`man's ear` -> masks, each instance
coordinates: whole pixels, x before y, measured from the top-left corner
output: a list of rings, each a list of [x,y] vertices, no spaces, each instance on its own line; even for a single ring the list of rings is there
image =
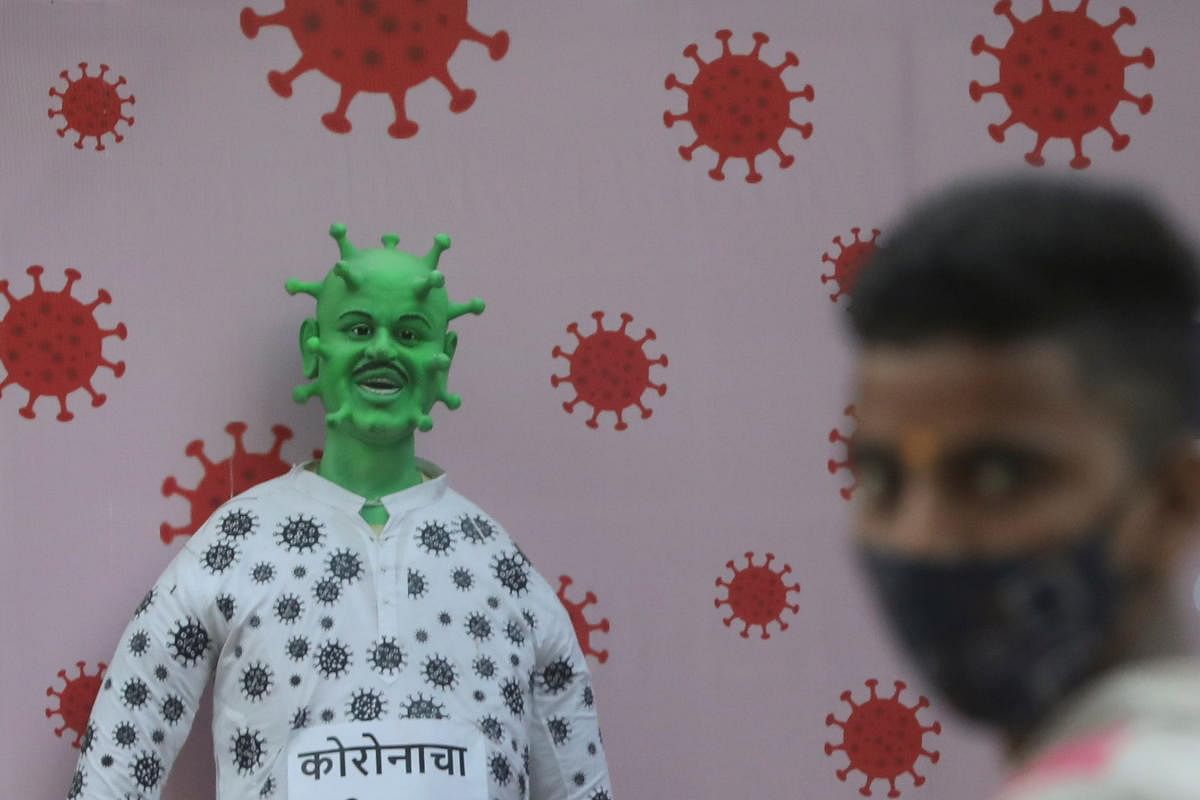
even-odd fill
[[[306,318],[299,328],[299,343],[303,373],[306,378],[312,379],[317,377],[319,360],[317,355],[309,351],[305,344],[308,339],[319,335],[319,328],[316,318]]]
[[[1157,549],[1154,560],[1166,570],[1172,569],[1186,550],[1197,542],[1197,535],[1200,531],[1200,445],[1194,442],[1179,443],[1164,461],[1161,478],[1161,497],[1158,510]]]
[[[458,338],[456,332],[452,331],[447,331],[445,336],[443,352],[452,360],[455,354],[458,342]]]

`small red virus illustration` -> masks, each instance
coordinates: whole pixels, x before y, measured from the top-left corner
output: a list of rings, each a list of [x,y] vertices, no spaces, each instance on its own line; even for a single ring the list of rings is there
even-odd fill
[[[91,675],[85,673],[86,662],[80,661],[75,663],[79,674],[73,678],[68,676],[65,669],[59,670],[57,675],[66,685],[58,692],[52,686],[46,688],[46,697],[54,696],[58,697],[58,708],[45,708],[45,715],[48,719],[56,715],[60,717],[63,724],[54,730],[55,735],[62,738],[65,731],[69,729],[76,735],[72,745],[78,749],[84,735],[93,705],[100,688],[102,678],[107,666],[104,662],[99,662],[95,673]]]
[[[853,479],[852,483],[839,489],[840,494],[844,500],[851,500],[854,492],[858,486],[858,481],[853,465],[848,457],[841,461],[831,458],[827,462],[827,468],[830,474],[835,474],[844,469],[848,471]],[[830,431],[828,438],[830,443],[840,443],[849,447],[853,434],[844,434],[836,428]],[[857,422],[855,405],[846,405],[842,413]]]
[[[104,80],[109,66],[101,63],[99,75],[88,76],[86,61],[78,65],[82,74],[80,78],[72,80],[67,69],[59,74],[69,84],[63,93],[51,86],[48,96],[61,98],[60,109],[48,108],[48,117],[62,116],[66,125],[56,131],[62,139],[70,129],[79,135],[74,145],[78,149],[83,149],[83,139],[90,137],[95,139],[95,150],[102,151],[106,149],[101,140],[105,134],[111,134],[118,144],[125,138],[115,130],[117,123],[123,121],[129,126],[134,125],[134,118],[123,116],[122,107],[124,103],[135,104],[134,96],[120,97],[117,89],[127,82],[121,75],[114,84]]]
[[[96,299],[85,305],[71,296],[71,288],[82,277],[80,272],[72,268],[65,269],[66,283],[59,292],[46,292],[41,285],[42,266],[33,265],[25,269],[34,282],[33,292],[19,299],[8,292],[8,280],[0,280],[0,294],[8,301],[9,309],[0,322],[0,362],[6,370],[6,377],[0,384],[0,394],[10,384],[17,384],[29,391],[28,403],[18,412],[27,419],[35,419],[34,404],[40,396],[57,396],[60,408],[57,420],[65,422],[74,418],[66,403],[66,396],[82,388],[90,394],[93,408],[103,405],[108,397],[95,391],[90,379],[101,365],[111,370],[118,379],[125,373],[124,361],[110,362],[101,353],[103,339],[112,335],[123,341],[127,335],[125,323],[119,323],[114,329],[102,329],[95,320],[94,312],[98,305],[111,303],[111,296],[104,288],[98,290]]]
[[[606,330],[603,326],[604,311],[596,311],[591,314],[596,323],[596,331],[585,337],[580,334],[578,323],[572,322],[565,329],[579,340],[577,347],[571,354],[555,345],[551,355],[569,360],[569,376],[551,375],[551,385],[556,388],[563,382],[572,384],[576,392],[575,398],[562,404],[569,414],[581,400],[593,407],[593,414],[586,424],[593,429],[598,427],[597,418],[601,412],[610,411],[617,415],[616,430],[625,430],[628,426],[622,418],[625,409],[635,405],[640,409],[642,419],[648,419],[653,411],[642,404],[641,397],[648,388],[663,396],[668,387],[652,382],[648,373],[653,365],[668,366],[668,357],[664,354],[654,359],[647,358],[642,345],[657,338],[655,332],[647,327],[642,339],[634,339],[625,332],[633,317],[627,313],[620,313],[622,324],[618,330]]]
[[[770,568],[775,555],[768,552],[764,563],[756,566],[753,561],[754,552],[744,553],[748,564],[739,570],[732,559],[725,564],[734,574],[733,579],[727,582],[722,578],[716,579],[715,586],[728,588],[726,599],[714,598],[715,607],[730,606],[731,615],[722,621],[728,628],[736,618],[743,623],[742,638],[749,638],[749,629],[754,626],[761,627],[761,639],[770,639],[766,624],[777,621],[782,632],[790,626],[781,618],[785,608],[795,614],[799,609],[798,605],[788,603],[788,593],[801,590],[799,584],[785,585],[783,577],[792,571],[790,565],[785,564],[778,573]]]
[[[185,449],[185,454],[200,461],[205,472],[199,483],[192,491],[181,488],[173,475],[165,478],[161,490],[164,497],[180,495],[189,501],[191,513],[189,523],[177,528],[164,521],[160,527],[160,537],[164,543],[170,543],[175,537],[192,535],[221,504],[252,486],[285,473],[290,466],[279,457],[283,444],[294,436],[288,426],[276,425],[271,428],[274,441],[269,451],[262,453],[250,453],[246,451],[243,439],[247,426],[244,422],[234,421],[225,426],[225,431],[234,438],[234,451],[228,458],[214,463],[206,456],[204,442],[198,439],[190,442]]]
[[[718,163],[708,174],[715,180],[724,180],[723,166],[728,158],[744,158],[748,165],[747,183],[757,183],[763,178],[754,165],[756,157],[770,148],[778,157],[782,169],[794,164],[794,157],[780,149],[780,139],[788,127],[798,131],[805,140],[812,135],[812,123],[798,124],[790,118],[790,106],[793,99],[802,98],[811,102],[814,96],[812,85],[806,85],[799,91],[789,91],[782,78],[783,71],[800,63],[794,52],[786,52],[783,63],[773,67],[759,59],[760,49],[770,40],[764,32],[753,33],[755,44],[749,54],[733,54],[728,46],[733,32],[723,29],[715,34],[722,44],[723,54],[712,62],[705,62],[699,57],[697,43],[688,44],[682,55],[695,61],[700,70],[692,84],[682,84],[672,72],[665,80],[665,89],[682,89],[689,96],[686,114],[675,114],[668,110],[664,112],[664,124],[669,128],[679,121],[689,121],[697,137],[690,145],[678,147],[683,160],[691,161],[694,150],[703,144],[718,154]]]
[[[834,237],[833,242],[839,249],[838,255],[832,256],[827,252],[823,254],[822,261],[833,265],[833,275],[821,274],[821,282],[825,284],[832,280],[837,283],[837,291],[829,296],[832,302],[836,302],[843,295],[851,295],[862,267],[877,249],[876,242],[880,234],[879,229],[872,229],[870,239],[862,240],[859,236],[862,228],[854,227],[849,230],[854,240],[847,245],[840,235]]]
[[[985,93],[1002,94],[1011,111],[1004,123],[988,125],[989,134],[996,142],[1004,142],[1006,129],[1020,122],[1036,133],[1036,147],[1024,156],[1029,165],[1044,165],[1043,148],[1050,138],[1064,138],[1072,141],[1075,153],[1069,165],[1079,170],[1092,163],[1083,153],[1082,138],[1099,127],[1111,134],[1113,151],[1124,150],[1131,138],[1114,130],[1111,117],[1119,102],[1133,102],[1143,115],[1152,108],[1152,95],[1134,96],[1125,89],[1125,68],[1134,63],[1153,68],[1155,60],[1152,49],[1146,47],[1139,56],[1124,56],[1115,42],[1114,34],[1121,26],[1134,24],[1137,18],[1129,8],[1122,6],[1116,21],[1104,27],[1087,15],[1089,0],[1082,0],[1074,11],[1054,11],[1049,0],[1043,0],[1041,13],[1022,22],[1013,15],[1011,0],[1002,0],[995,5],[993,13],[1007,17],[1014,32],[1002,48],[991,47],[980,34],[973,39],[970,50],[976,55],[986,52],[999,60],[999,80],[989,87],[972,80],[969,88],[971,98],[978,102]]]
[[[889,699],[876,696],[877,680],[871,679],[864,682],[870,691],[870,698],[862,704],[855,704],[850,690],[843,692],[839,698],[853,708],[847,720],[837,720],[832,712],[826,716],[826,726],[837,726],[843,728],[843,742],[837,745],[826,743],[824,752],[830,756],[836,751],[845,751],[850,761],[848,767],[835,771],[840,781],[845,782],[850,772],[857,770],[866,776],[866,783],[858,790],[862,796],[871,796],[870,785],[877,779],[887,780],[890,785],[889,798],[897,798],[901,794],[895,784],[895,778],[906,773],[912,775],[914,787],[924,785],[926,778],[913,770],[919,756],[927,756],[932,763],[938,763],[940,752],[924,750],[923,737],[925,733],[941,734],[941,725],[935,721],[931,726],[922,726],[917,717],[918,712],[930,704],[922,695],[914,707],[905,706],[898,698],[907,685],[901,681],[895,681],[895,692]]]
[[[607,650],[595,650],[591,642],[593,631],[607,632],[611,629],[608,618],[602,618],[599,623],[590,623],[584,614],[587,606],[597,603],[597,596],[591,591],[586,592],[584,600],[580,602],[572,602],[566,595],[566,588],[573,583],[572,578],[563,574],[559,579],[560,583],[557,591],[557,595],[560,601],[567,610],[581,648],[585,655],[594,656],[600,663],[604,663],[608,660],[609,654]]]
[[[262,26],[280,26],[288,28],[301,52],[299,60],[287,72],[269,71],[268,83],[279,97],[290,98],[294,79],[314,68],[341,86],[336,109],[321,116],[326,129],[343,135],[352,129],[345,112],[358,92],[388,93],[395,110],[395,119],[387,131],[394,138],[414,137],[419,126],[406,116],[405,101],[408,90],[433,77],[450,92],[450,110],[458,114],[472,107],[477,92],[459,87],[449,74],[448,63],[461,41],[469,40],[486,46],[492,60],[502,59],[509,47],[509,35],[503,30],[488,37],[467,23],[467,0],[362,0],[352,3],[341,0],[285,0],[283,10],[263,17],[247,6],[241,11],[240,22],[244,36],[254,39]]]

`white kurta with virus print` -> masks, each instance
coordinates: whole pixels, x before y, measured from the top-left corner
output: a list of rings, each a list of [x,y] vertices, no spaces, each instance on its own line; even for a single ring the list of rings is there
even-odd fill
[[[159,797],[174,759],[185,740],[206,683],[215,670],[213,729],[219,800],[286,798],[286,749],[295,730],[328,724],[389,719],[450,720],[473,723],[486,738],[489,799],[496,800],[612,800],[588,668],[568,616],[553,590],[494,519],[449,487],[445,473],[430,462],[418,461],[427,481],[381,499],[389,519],[378,533],[358,515],[365,499],[317,475],[309,461],[230,500],[218,509],[181,550],[137,608],[113,656],[81,744],[82,753],[68,793],[70,800],[118,800]]]

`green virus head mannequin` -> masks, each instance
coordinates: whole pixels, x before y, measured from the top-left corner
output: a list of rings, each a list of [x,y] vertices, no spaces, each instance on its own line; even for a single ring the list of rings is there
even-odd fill
[[[340,258],[322,281],[313,283],[290,279],[285,284],[288,294],[305,293],[317,299],[316,316],[303,321],[299,336],[303,372],[313,382],[296,387],[292,395],[298,403],[318,395],[325,409],[326,439],[318,474],[364,497],[374,499],[419,483],[422,478],[415,462],[414,434],[432,429],[431,409],[438,400],[452,410],[460,407],[461,399],[447,390],[447,376],[457,345],[457,336],[447,325],[458,316],[483,313],[484,303],[479,297],[462,304],[450,303],[438,265],[441,254],[451,245],[448,235],[438,233],[430,250],[422,257],[397,249],[398,235],[384,234],[381,248],[358,249],[348,240],[345,225],[336,222],[329,230],[340,248]]]

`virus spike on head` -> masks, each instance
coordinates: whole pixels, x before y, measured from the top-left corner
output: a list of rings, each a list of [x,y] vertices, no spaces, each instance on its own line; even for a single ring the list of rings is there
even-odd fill
[[[382,235],[381,239],[381,243],[386,247],[393,250],[397,245],[399,241],[399,237],[398,234],[392,233]]]
[[[486,305],[482,298],[477,297],[465,303],[459,304],[450,303],[448,314],[448,319],[452,320],[464,315],[469,314],[477,315],[482,314],[485,309]]]
[[[323,284],[320,282],[307,282],[296,279],[288,279],[285,283],[285,290],[289,295],[293,295],[300,293],[305,293],[319,300]]]
[[[347,226],[343,223],[333,223],[330,228],[329,233],[331,237],[335,239],[339,247],[340,254],[343,259],[351,258],[358,254],[358,250],[354,246],[349,240],[347,236]]]
[[[440,233],[434,236],[434,242],[424,258],[425,263],[432,268],[437,267],[442,253],[450,248],[451,244],[450,237],[444,233]]]
[[[351,270],[348,263],[344,260],[338,260],[333,267],[333,272],[345,282],[348,288],[352,291],[357,291],[361,285],[361,281]]]
[[[445,284],[445,279],[444,274],[435,269],[426,276],[418,280],[413,290],[414,294],[418,299],[423,300],[427,297],[430,291],[435,288],[443,288]]]

